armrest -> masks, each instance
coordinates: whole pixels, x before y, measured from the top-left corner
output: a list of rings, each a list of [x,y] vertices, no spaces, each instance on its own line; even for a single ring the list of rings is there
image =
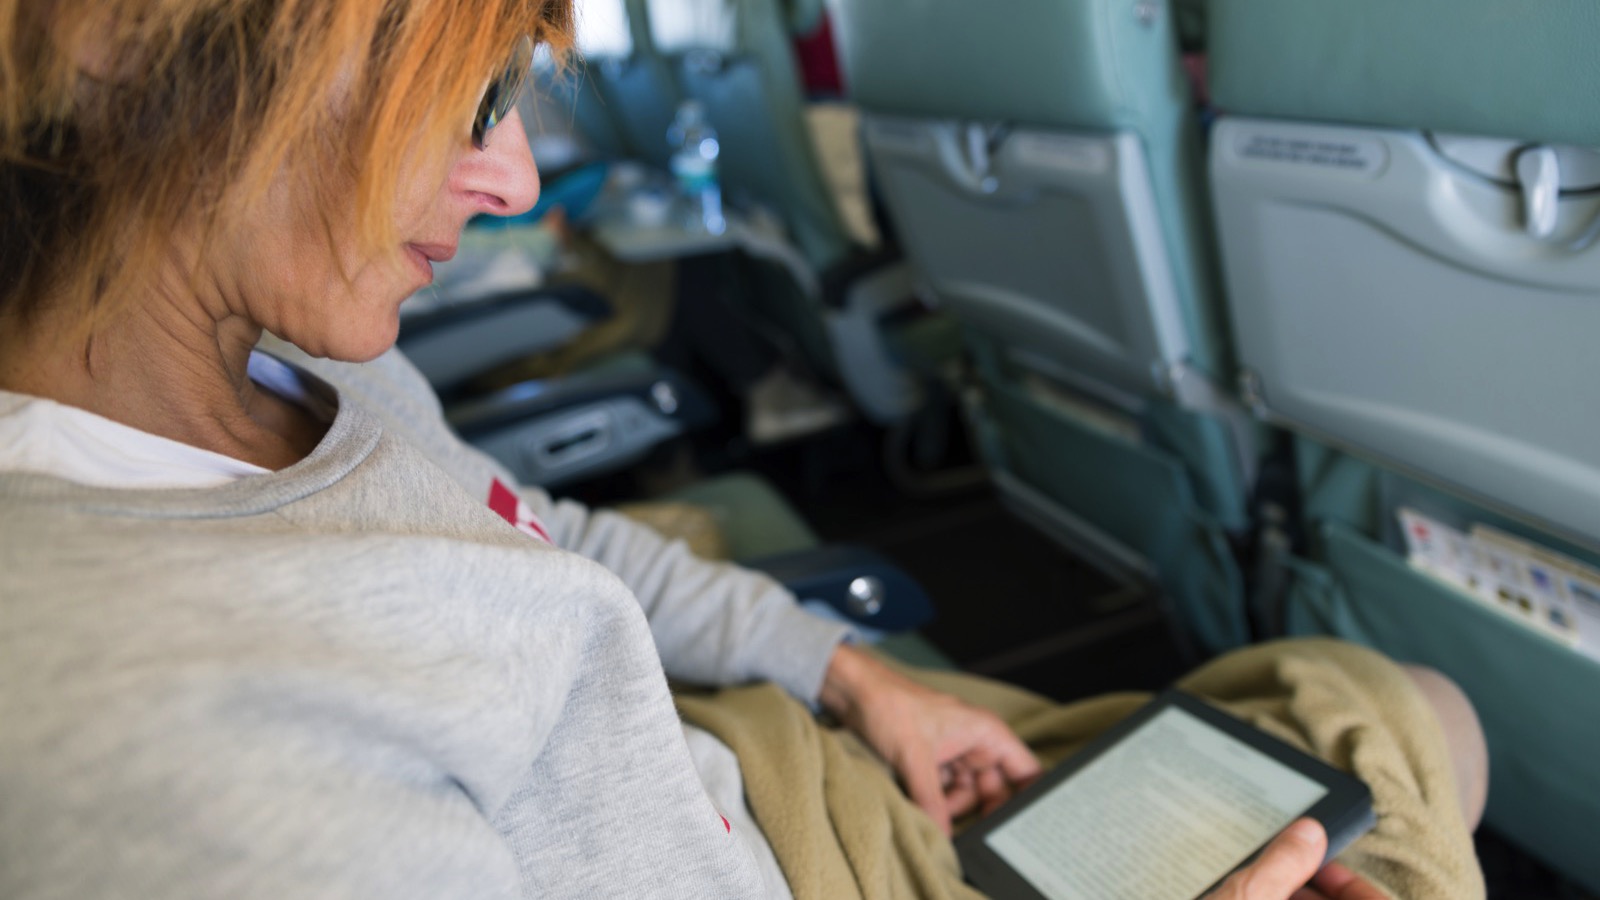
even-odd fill
[[[493,456],[526,483],[549,487],[632,464],[659,443],[716,421],[716,407],[698,386],[673,370],[651,365],[636,371],[573,376],[525,382],[487,395],[453,402],[446,410],[446,419],[464,439]]]
[[[603,297],[580,285],[563,285],[503,295],[486,300],[448,306],[403,318],[398,345],[438,390],[444,390],[496,366],[562,346],[593,325],[610,317],[613,309]]]
[[[892,252],[856,256],[834,268],[824,277],[825,323],[841,377],[859,407],[874,424],[889,426],[903,421],[924,402],[922,388],[902,360],[896,358],[883,333],[893,315],[918,308],[916,277],[910,263]]]
[[[859,545],[830,544],[818,547],[745,562],[744,566],[764,572],[786,586],[802,600],[820,600],[848,620],[876,631],[899,632],[914,630],[931,620],[934,610],[927,593],[915,579],[877,552]]]
[[[894,293],[903,288],[898,297],[891,297],[889,301],[902,301],[912,295],[911,265],[898,250],[889,249],[857,250],[823,272],[820,281],[823,302],[828,308],[839,309],[862,306],[863,302],[881,309],[890,304],[883,297],[875,296],[865,302],[860,296],[862,285],[893,272],[895,277],[903,280],[890,288],[889,293]]]
[[[524,421],[591,406],[597,402],[619,399],[635,400],[688,427],[699,427],[713,422],[716,417],[715,407],[699,386],[673,369],[652,365],[636,370],[590,374],[581,373],[555,378],[528,381],[479,397],[464,399],[454,403],[446,411],[447,420],[467,440]]]

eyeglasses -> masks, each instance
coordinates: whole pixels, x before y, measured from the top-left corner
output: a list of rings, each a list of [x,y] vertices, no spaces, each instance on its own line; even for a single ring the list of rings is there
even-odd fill
[[[478,150],[486,149],[489,134],[510,112],[515,105],[522,91],[532,66],[534,54],[534,45],[530,36],[524,34],[514,45],[510,58],[502,72],[490,83],[480,103],[472,125],[472,143]]]

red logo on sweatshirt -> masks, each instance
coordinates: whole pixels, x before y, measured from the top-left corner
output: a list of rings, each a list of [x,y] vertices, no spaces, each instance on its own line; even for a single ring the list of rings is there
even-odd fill
[[[522,499],[498,479],[493,478],[487,502],[490,508],[518,530],[532,537],[553,545],[553,542],[543,524]]]

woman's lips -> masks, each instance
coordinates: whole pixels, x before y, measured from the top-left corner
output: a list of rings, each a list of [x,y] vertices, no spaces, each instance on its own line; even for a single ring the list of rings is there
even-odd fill
[[[454,257],[457,248],[452,245],[406,243],[405,248],[408,256],[419,272],[425,277],[427,284],[434,280],[433,263],[447,261]]]

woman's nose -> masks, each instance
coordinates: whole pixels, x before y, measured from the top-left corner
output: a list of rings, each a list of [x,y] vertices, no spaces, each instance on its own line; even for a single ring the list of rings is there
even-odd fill
[[[471,194],[483,212],[499,216],[514,216],[531,210],[540,194],[540,182],[519,111],[514,109],[488,133],[483,150],[470,149],[459,161],[452,179],[455,189]]]

